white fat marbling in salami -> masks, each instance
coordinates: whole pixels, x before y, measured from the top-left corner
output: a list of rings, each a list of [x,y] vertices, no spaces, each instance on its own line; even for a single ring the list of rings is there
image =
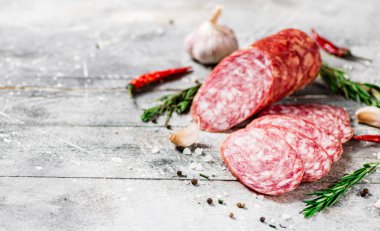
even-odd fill
[[[314,104],[298,104],[292,105],[289,104],[285,105],[273,105],[267,108],[259,114],[262,115],[290,115],[297,116],[301,118],[311,122],[325,129],[335,136],[343,143],[347,142],[353,135],[353,130],[350,124],[350,120],[347,112],[343,109],[338,107],[326,105]]]
[[[317,77],[318,71],[321,65],[321,59],[318,47],[304,32],[294,29],[287,29],[258,41],[245,50],[240,50],[235,52],[223,60],[209,75],[195,97],[192,104],[191,113],[194,121],[198,124],[202,130],[217,132],[226,130],[244,121],[265,107],[311,82]]]
[[[323,148],[324,148],[327,153],[332,161],[335,162],[339,160],[343,151],[342,146],[338,139],[326,130],[310,122],[295,116],[275,115],[266,115],[258,118],[252,121],[247,127],[253,127],[263,125],[273,125],[287,128],[287,129],[296,131],[313,140]]]
[[[329,157],[325,150],[313,140],[304,135],[299,132],[283,127],[272,125],[257,125],[257,127],[263,128],[271,134],[275,134],[284,138],[287,143],[294,149],[302,160],[305,172],[303,177],[302,182],[309,182],[318,180],[328,173],[331,169],[332,161]]]
[[[226,164],[230,170],[244,185],[253,190],[264,194],[273,195],[279,195],[295,189],[301,181],[304,173],[304,170],[301,158],[297,154],[295,150],[279,135],[270,133],[262,128],[251,127],[249,128],[240,130],[233,133],[225,140],[221,147],[221,153]]]

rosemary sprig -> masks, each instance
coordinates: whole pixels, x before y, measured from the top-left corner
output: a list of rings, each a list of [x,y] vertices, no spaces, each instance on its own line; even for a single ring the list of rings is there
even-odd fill
[[[336,68],[330,67],[325,64],[323,64],[320,70],[320,74],[323,80],[328,84],[330,88],[334,93],[338,93],[344,95],[347,99],[351,99],[372,106],[380,107],[380,87],[374,84],[366,83],[355,82],[350,80],[346,77],[346,73],[342,70]]]
[[[344,194],[350,187],[357,183],[361,180],[368,174],[372,172],[380,163],[379,161],[375,163],[370,163],[364,164],[362,168],[359,169],[348,175],[343,176],[341,180],[334,185],[332,187],[315,192],[306,195],[311,196],[316,196],[316,198],[309,200],[305,200],[307,207],[301,211],[307,219],[312,216],[317,212],[319,212],[336,203]]]
[[[193,99],[199,88],[200,88],[201,84],[197,83],[197,85],[174,94],[166,95],[157,100],[162,102],[161,104],[144,110],[143,114],[141,116],[141,120],[144,122],[152,121],[162,114],[166,113],[165,127],[167,126],[170,118],[173,112],[177,112],[179,114],[185,113],[190,107]]]

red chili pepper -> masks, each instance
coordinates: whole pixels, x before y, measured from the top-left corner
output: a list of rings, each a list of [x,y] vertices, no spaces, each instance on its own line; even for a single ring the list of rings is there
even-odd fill
[[[316,42],[322,49],[331,54],[338,57],[350,60],[359,61],[359,60],[372,62],[372,60],[365,58],[360,57],[353,55],[349,49],[345,48],[339,47],[328,40],[321,36],[313,29],[311,29],[313,37]]]
[[[380,143],[380,135],[362,135],[358,136],[355,136],[354,139],[356,140],[360,140],[374,142]]]
[[[126,86],[132,96],[132,91],[139,89],[152,83],[157,81],[162,80],[175,75],[186,73],[192,71],[192,66],[187,66],[189,67],[182,67],[173,69],[169,69],[151,72],[139,76],[130,81],[130,83]]]

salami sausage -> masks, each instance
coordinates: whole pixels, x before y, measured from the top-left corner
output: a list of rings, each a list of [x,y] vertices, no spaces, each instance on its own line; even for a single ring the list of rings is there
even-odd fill
[[[313,140],[323,148],[324,148],[327,153],[333,162],[335,162],[339,160],[343,151],[342,146],[338,139],[327,131],[314,124],[310,122],[294,116],[274,115],[267,115],[254,120],[246,128],[255,127],[263,125],[273,125],[287,128],[287,129],[296,131],[300,133]]]
[[[302,179],[304,172],[302,161],[293,148],[282,138],[279,135],[270,133],[262,128],[251,127],[246,129],[242,129],[231,134],[224,142],[221,147],[221,153],[226,164],[230,170],[239,180],[239,181],[252,190],[269,195],[279,195],[292,190],[298,186]]]
[[[325,129],[335,136],[343,143],[347,142],[353,135],[353,130],[350,124],[349,117],[347,113],[344,109],[327,105],[313,104],[302,104],[294,105],[289,104],[285,105],[273,105],[269,107],[260,113],[261,116],[266,115],[290,115],[297,116],[301,118],[311,122]]]
[[[300,88],[314,80],[317,76],[321,63],[321,59],[318,47],[304,32],[294,29],[288,29],[263,39],[253,44],[248,49],[236,51],[226,58],[211,72],[198,92],[193,101],[191,112],[193,119],[200,127],[203,130],[214,132],[218,132],[226,130],[244,121],[268,105],[276,101]]]
[[[302,134],[294,130],[289,129],[285,127],[281,127],[273,125],[261,125],[257,126],[264,129],[270,133],[278,135],[284,138],[287,143],[296,151],[298,155],[302,160],[305,172],[301,182],[309,182],[318,180],[328,173],[331,168],[332,162],[325,150],[313,140]]]

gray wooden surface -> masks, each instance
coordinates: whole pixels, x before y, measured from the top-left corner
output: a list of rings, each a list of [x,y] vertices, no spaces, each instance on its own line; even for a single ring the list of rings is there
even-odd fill
[[[142,109],[150,105],[157,97],[192,85],[194,80],[203,80],[211,70],[193,62],[184,52],[183,41],[186,35],[206,18],[216,4],[223,4],[225,9],[221,21],[234,29],[242,48],[257,39],[285,28],[294,27],[309,31],[312,26],[333,40],[350,47],[355,53],[375,60],[370,66],[343,61],[324,55],[323,59],[332,65],[348,69],[353,79],[380,84],[380,58],[379,1],[362,0],[304,1],[289,0],[253,1],[154,0],[62,1],[2,0],[0,10],[0,230],[273,230],[268,225],[258,222],[262,215],[279,229],[294,230],[380,230],[380,211],[372,206],[380,197],[380,174],[376,173],[350,191],[337,205],[309,220],[304,219],[299,213],[305,193],[325,187],[365,163],[377,160],[376,153],[380,152],[379,144],[351,141],[345,144],[343,157],[321,181],[302,185],[294,191],[279,197],[263,197],[248,190],[233,178],[219,157],[218,148],[226,134],[201,133],[200,143],[204,150],[202,155],[185,155],[174,149],[167,138],[170,131],[161,126],[162,119],[157,124],[143,123],[138,119]],[[132,101],[124,89],[125,84],[134,76],[148,71],[191,64],[195,70],[191,75],[153,87]],[[344,106],[353,118],[355,110],[362,105],[331,94],[319,80],[284,100],[282,102],[316,102]],[[179,116],[175,115],[172,120],[173,130],[185,126],[190,120],[189,115]],[[357,134],[380,133],[377,129],[351,122]],[[205,201],[208,197],[224,199],[225,204],[209,206]],[[357,192],[366,186],[372,195],[367,198],[360,197]],[[188,180],[195,177],[201,181],[196,188]],[[236,202],[245,202],[248,209],[237,209]],[[176,170],[181,170],[188,177],[176,178]],[[199,173],[210,175],[211,181],[200,178]],[[235,213],[236,220],[229,219],[229,212]],[[159,153],[151,152],[158,147]]]

